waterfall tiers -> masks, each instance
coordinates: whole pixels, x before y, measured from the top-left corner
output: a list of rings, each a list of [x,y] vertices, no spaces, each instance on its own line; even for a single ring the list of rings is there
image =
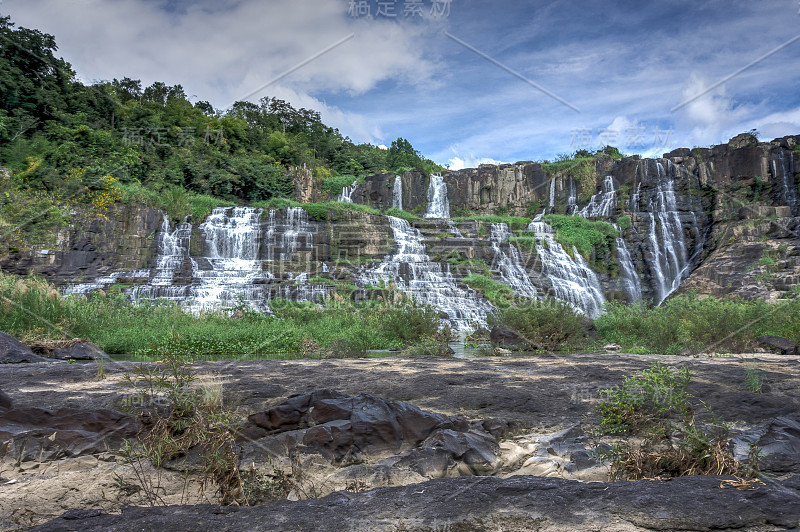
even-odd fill
[[[202,224],[174,223],[161,214],[144,234],[156,234],[144,262],[128,261],[133,269],[96,268],[84,283],[66,287],[65,292],[85,292],[115,284],[132,286],[124,290],[136,301],[159,299],[178,301],[192,311],[243,306],[267,312],[274,298],[320,302],[332,293],[338,281],[363,287],[393,285],[419,301],[433,305],[453,328],[467,330],[483,324],[495,308],[461,281],[473,271],[508,285],[516,296],[526,298],[556,297],[592,317],[600,313],[606,299],[660,303],[667,299],[721,242],[730,242],[731,236],[712,235],[716,213],[721,207],[709,185],[732,181],[723,156],[702,148],[695,158],[689,149],[661,159],[629,158],[598,170],[604,177],[590,184],[567,175],[552,177],[532,162],[429,175],[419,172],[383,174],[367,179],[362,194],[355,194],[357,183],[344,188],[338,199],[343,202],[365,202],[381,209],[396,208],[423,214],[415,221],[343,210],[325,220],[311,220],[302,206],[270,211],[247,207],[215,209]],[[588,259],[560,244],[551,227],[539,216],[526,228],[533,233],[529,246],[517,247],[514,232],[522,227],[498,220],[450,220],[450,207],[466,213],[498,214],[500,200],[516,205],[514,214],[527,213],[532,205],[539,205],[540,212],[583,217],[615,224],[625,215],[625,231],[609,243],[613,262],[593,272]],[[790,148],[774,144],[761,149],[761,159],[753,163],[751,187],[763,185],[762,204],[749,209],[760,216],[789,217],[800,209],[795,172],[799,166]],[[361,288],[353,297],[358,301],[379,293]],[[496,182],[481,181],[486,175],[506,176]]]

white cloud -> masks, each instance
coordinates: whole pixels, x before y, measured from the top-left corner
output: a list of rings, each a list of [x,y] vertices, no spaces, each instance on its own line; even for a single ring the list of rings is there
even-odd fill
[[[502,162],[491,158],[470,156],[465,158],[456,156],[449,159],[449,170],[461,170],[467,168],[476,168],[482,164],[489,164],[496,165],[503,164]]]
[[[60,54],[70,61],[82,79],[89,81],[128,77],[141,80],[145,86],[157,81],[183,85],[188,95],[211,102],[216,108],[222,108],[250,93],[353,33],[353,38],[317,58],[249,98],[253,102],[264,96],[282,96],[292,103],[318,110],[336,127],[357,140],[373,140],[381,137],[380,127],[365,117],[329,106],[312,95],[323,93],[363,94],[386,80],[413,85],[429,82],[436,66],[427,51],[423,24],[396,24],[383,20],[351,19],[347,17],[347,2],[319,0],[272,0],[265,2],[250,0],[226,3],[196,2],[180,13],[170,13],[149,0],[77,0],[66,2],[59,0],[6,1],[7,10],[18,25],[39,29],[56,36]]]

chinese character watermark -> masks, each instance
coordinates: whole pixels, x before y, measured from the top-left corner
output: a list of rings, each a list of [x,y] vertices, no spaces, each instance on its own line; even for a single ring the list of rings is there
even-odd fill
[[[598,131],[596,135],[593,129],[572,129],[570,147],[574,150],[590,150],[601,149],[607,146],[612,146],[626,150],[643,149],[649,147],[671,150],[673,146],[673,135],[675,131],[671,128],[666,130],[656,127],[650,130],[652,141],[647,145],[648,131],[645,127],[638,126],[619,130],[611,128],[606,128]]]
[[[401,12],[404,19],[428,18],[433,19],[440,19],[449,17],[453,0],[348,0],[347,15],[352,18],[373,18],[373,13],[375,18],[398,18]]]
[[[193,143],[196,137],[197,130],[191,127],[171,128],[124,127],[120,129],[123,142],[127,145],[133,145],[150,147],[167,146],[188,147]],[[210,144],[219,144],[224,140],[222,136],[222,130],[216,131],[207,130],[205,141]]]

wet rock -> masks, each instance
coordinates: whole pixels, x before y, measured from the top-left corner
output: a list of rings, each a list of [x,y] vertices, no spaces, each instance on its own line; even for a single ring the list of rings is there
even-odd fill
[[[137,423],[133,417],[116,411],[104,409],[95,410],[66,408],[54,410],[32,407],[0,409],[0,442],[10,442],[7,453],[18,462],[35,461],[41,462],[58,459],[105,452],[119,444],[123,438],[135,435],[137,431]]]
[[[797,344],[785,338],[771,335],[766,335],[757,338],[757,341],[763,346],[772,352],[773,352],[783,355],[795,355],[799,354]]]
[[[12,336],[0,331],[0,363],[22,363],[45,362],[45,359],[37,355],[27,346]]]
[[[493,477],[439,479],[401,487],[381,488],[361,493],[337,492],[324,498],[240,508],[230,513],[220,513],[217,506],[123,507],[122,512],[97,516],[92,513],[81,519],[70,513],[70,519],[59,517],[35,529],[41,532],[127,530],[182,530],[223,532],[258,528],[262,530],[318,530],[322,522],[328,530],[534,530],[585,530],[589,529],[666,530],[789,529],[800,525],[800,481],[796,478],[783,481],[766,480],[766,484],[751,492],[719,488],[724,477],[688,476],[667,482],[647,481],[608,483],[585,483],[568,480],[525,476],[504,479]]]
[[[110,358],[105,352],[90,342],[78,342],[66,348],[57,348],[53,350],[53,357],[58,359],[67,360],[71,359],[76,360],[109,360]]]

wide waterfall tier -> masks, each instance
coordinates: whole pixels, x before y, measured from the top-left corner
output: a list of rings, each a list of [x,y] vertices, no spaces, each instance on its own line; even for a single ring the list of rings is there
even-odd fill
[[[677,179],[692,179],[685,167],[673,164],[670,160],[666,160],[666,167],[660,160],[641,160],[636,169],[637,180],[651,186],[647,212],[641,214],[649,219],[647,241],[648,252],[645,259],[650,269],[656,292],[655,303],[660,304],[677,288],[690,271],[693,259],[701,253],[703,240],[694,210],[684,213],[679,208],[675,185]],[[689,225],[694,233],[696,249],[692,254],[688,248],[684,225]],[[642,201],[638,187],[635,206],[640,206]]]
[[[392,282],[402,291],[418,302],[430,305],[440,311],[453,330],[472,331],[478,326],[485,326],[487,315],[496,309],[471,290],[459,287],[451,272],[443,270],[440,263],[431,261],[426,253],[422,235],[405,220],[396,217],[388,216],[396,244],[396,252],[386,257],[382,263],[375,268],[364,272],[359,279],[362,284],[381,285],[389,286]]]
[[[303,208],[294,207],[286,209],[280,218],[273,209],[266,213],[256,207],[216,208],[197,229],[201,237],[201,254],[189,256],[192,224],[180,223],[174,231],[170,231],[169,221],[166,217],[159,238],[158,254],[148,283],[130,288],[129,293],[135,301],[162,299],[177,301],[189,311],[193,313],[241,307],[270,313],[269,303],[277,298],[299,301],[321,301],[331,293],[331,286],[309,284],[306,273],[296,274],[287,273],[288,282],[282,283],[263,267],[272,262],[291,261],[296,253],[309,251],[313,245],[313,236],[307,212]]]
[[[555,239],[552,228],[546,223],[541,221],[532,221],[527,230],[535,233],[536,241],[536,252],[542,264],[542,273],[550,282],[552,289],[551,295],[557,299],[568,303],[591,318],[597,317],[602,313],[605,300],[599,281],[596,275],[588,266],[583,258],[577,250],[573,249],[574,259],[567,254],[559,243]]]
[[[427,207],[424,218],[436,218],[445,219],[450,217],[450,210],[446,184],[443,177],[440,174],[436,173],[431,175],[430,182],[427,194]]]
[[[606,176],[603,185],[601,192],[592,196],[590,201],[584,208],[580,210],[578,214],[585,218],[607,218],[616,215],[617,203],[616,189],[613,176]]]
[[[393,186],[392,208],[403,209],[403,201],[402,203],[403,194],[402,177],[396,174]]]
[[[530,279],[522,262],[519,251],[512,245],[508,244],[507,241],[511,233],[506,223],[493,223],[491,227],[490,243],[494,256],[491,269],[499,274],[505,284],[509,285],[516,294],[523,297],[532,298],[537,297],[537,291]]]

